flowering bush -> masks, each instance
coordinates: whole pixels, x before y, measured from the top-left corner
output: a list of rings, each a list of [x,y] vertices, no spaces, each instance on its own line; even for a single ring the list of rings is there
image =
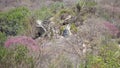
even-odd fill
[[[35,40],[34,41],[31,37],[21,36],[16,36],[14,37],[10,37],[5,43],[5,47],[7,47],[7,48],[11,45],[16,44],[20,44],[25,45],[29,48],[30,48],[34,51],[38,50],[38,46]]]
[[[111,34],[116,36],[119,32],[119,29],[113,24],[108,22],[104,22],[105,27],[107,27],[107,28],[110,32]]]

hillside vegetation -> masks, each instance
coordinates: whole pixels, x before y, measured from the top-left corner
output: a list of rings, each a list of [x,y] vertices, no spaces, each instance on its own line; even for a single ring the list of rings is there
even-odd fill
[[[5,1],[0,0],[0,68],[119,68],[120,66],[120,1],[118,0],[28,0],[22,1],[23,0],[18,0],[12,1],[14,0],[7,1],[9,0],[3,0]]]

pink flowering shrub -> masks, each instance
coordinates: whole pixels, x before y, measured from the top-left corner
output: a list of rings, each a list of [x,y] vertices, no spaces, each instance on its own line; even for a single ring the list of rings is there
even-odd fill
[[[30,37],[22,36],[14,36],[16,37],[12,37],[8,38],[8,39],[5,43],[5,47],[7,47],[7,48],[11,46],[9,45],[17,44],[21,44],[27,46],[27,47],[32,49],[34,51],[38,50],[38,47],[37,42]]]
[[[104,22],[105,27],[109,30],[111,34],[116,36],[119,32],[119,29],[113,24],[108,22]]]

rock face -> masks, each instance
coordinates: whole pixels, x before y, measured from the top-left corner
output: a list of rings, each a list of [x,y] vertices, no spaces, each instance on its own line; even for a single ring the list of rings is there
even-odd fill
[[[36,38],[44,36],[44,35],[46,31],[45,27],[42,25],[42,21],[41,20],[37,20],[36,23],[36,31],[35,38],[33,39],[37,39]]]
[[[35,39],[39,37],[51,37],[54,30],[54,27],[56,27],[51,24],[54,24],[50,21],[48,20],[40,21],[42,20],[38,20],[37,19],[36,24],[35,36],[34,39]]]
[[[37,27],[37,32],[35,36],[35,38],[42,37],[44,35],[45,31],[42,27]]]

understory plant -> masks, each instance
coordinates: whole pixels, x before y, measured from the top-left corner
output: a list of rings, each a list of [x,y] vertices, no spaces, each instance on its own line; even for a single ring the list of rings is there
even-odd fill
[[[28,51],[29,52],[27,48],[26,47],[21,45],[17,45],[14,49],[8,49],[2,46],[0,46],[0,68],[23,68],[21,67],[27,68],[25,67],[29,68],[33,68],[34,67],[33,64],[33,60],[32,56],[28,55]]]
[[[99,51],[98,54],[94,55],[93,54],[89,54],[86,59],[86,63],[85,63],[84,67],[91,68],[119,68],[120,66],[120,53],[119,55],[120,51],[120,48],[119,48],[117,43],[110,40],[103,40],[101,44],[100,43],[100,47],[98,51]]]
[[[0,32],[0,45],[4,45],[5,39],[6,41],[6,37],[5,33]]]
[[[13,35],[14,36],[24,32],[27,28],[28,24],[28,22],[26,22],[28,15],[29,17],[30,11],[25,7],[19,7],[17,8],[9,10],[11,11],[4,12],[0,12],[0,31],[3,32],[8,36],[9,35]]]

